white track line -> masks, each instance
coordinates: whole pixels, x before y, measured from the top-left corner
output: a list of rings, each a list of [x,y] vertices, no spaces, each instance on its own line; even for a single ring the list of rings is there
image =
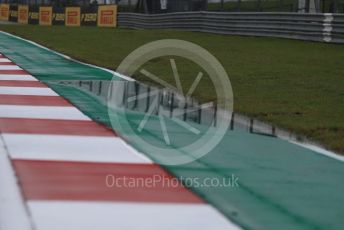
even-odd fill
[[[0,65],[0,70],[22,70],[22,68],[18,67],[20,66],[12,65]]]
[[[28,95],[47,96],[59,96],[54,91],[49,88],[33,87],[14,87],[0,86],[0,96],[1,94],[16,95]]]
[[[302,147],[313,151],[314,152],[321,154],[330,158],[338,160],[344,162],[344,156],[339,155],[330,151],[324,149],[316,146],[302,143],[300,143],[293,141],[288,141],[291,143]]]
[[[20,75],[4,74],[0,74],[0,80],[7,80],[24,81],[38,81],[37,79],[30,75]]]
[[[140,203],[118,202],[81,202],[55,201],[29,201],[29,206],[36,223],[37,230],[62,230],[74,230],[78,229],[87,230],[101,229],[104,230],[125,229],[132,230],[136,229],[145,230],[189,230],[191,229],[204,230],[214,229],[219,230],[236,230],[240,229],[229,221],[208,204],[186,204],[164,203]]]
[[[11,158],[15,159],[38,160],[69,161],[87,162],[122,163],[145,163],[150,164],[153,162],[143,155],[130,148],[118,137],[76,136],[50,135],[13,134],[5,134],[4,132],[3,136],[8,148]]]
[[[6,150],[2,141],[0,136],[0,230],[31,230],[31,224],[30,219],[26,210],[24,202],[21,196],[20,190],[12,167],[7,155]]]
[[[56,106],[37,106],[15,105],[0,105],[0,117],[5,118],[18,118],[41,119],[48,119],[71,120],[92,120],[86,116],[74,107]]]
[[[0,58],[0,62],[10,62],[12,61],[6,58]]]

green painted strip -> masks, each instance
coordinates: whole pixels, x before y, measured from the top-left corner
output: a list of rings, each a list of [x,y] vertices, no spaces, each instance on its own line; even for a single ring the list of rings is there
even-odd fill
[[[191,187],[194,191],[216,207],[228,217],[246,229],[342,229],[344,222],[344,185],[343,180],[344,170],[343,163],[279,139],[260,135],[255,135],[238,131],[229,131],[221,143],[210,153],[204,157],[191,163],[179,166],[169,166],[165,168],[178,177],[187,177],[203,179],[208,178],[216,178],[220,180],[230,177],[234,173],[239,179],[239,188],[219,187]],[[94,79],[98,80],[105,79],[110,80],[113,75],[105,71],[68,60],[54,53],[23,41],[0,33],[0,51],[36,77],[43,81],[68,79],[81,80]],[[67,98],[81,110],[92,118],[108,125],[110,124],[106,106],[87,94],[76,89],[57,85],[51,85],[59,94]],[[147,130],[142,134],[147,138],[158,143],[163,141],[160,132],[152,128]],[[131,143],[139,150],[151,157],[148,150],[136,143]],[[177,137],[183,140],[188,140],[188,133],[178,132]],[[131,122],[137,122],[135,115],[132,115]],[[124,137],[131,134],[127,133],[121,133]],[[159,120],[153,120],[152,126]]]

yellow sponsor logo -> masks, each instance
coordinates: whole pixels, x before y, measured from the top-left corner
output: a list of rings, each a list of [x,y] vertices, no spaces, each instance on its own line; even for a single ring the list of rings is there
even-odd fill
[[[97,14],[95,13],[85,13],[87,14],[82,14],[82,21],[85,22],[96,22],[97,20]]]
[[[12,17],[17,18],[18,16],[18,11],[10,11],[10,17]]]
[[[38,21],[39,17],[39,13],[37,12],[29,12],[29,18],[34,20],[37,19]]]
[[[65,19],[65,14],[63,13],[57,13],[53,14],[53,19],[56,21],[64,21]]]

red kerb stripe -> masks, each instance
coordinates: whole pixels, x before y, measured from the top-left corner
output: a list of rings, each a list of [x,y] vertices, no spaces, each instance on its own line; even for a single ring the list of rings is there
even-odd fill
[[[3,74],[9,74],[24,75],[28,75],[29,73],[23,70],[0,70],[0,75]]]
[[[20,182],[25,198],[29,200],[75,200],[98,201],[146,202],[197,203],[202,203],[203,201],[187,189],[183,187],[177,179],[163,170],[160,166],[153,164],[133,164],[111,163],[96,163],[47,161],[14,160],[14,166]],[[117,180],[117,183],[113,179]]]
[[[5,105],[3,104],[10,105],[28,105],[47,106],[72,106],[68,101],[61,97],[57,96],[39,96],[19,95],[1,95],[0,98],[0,104]]]
[[[8,61],[10,62],[0,62],[0,65],[17,65],[15,63]],[[0,57],[1,57],[1,56],[0,55]]]
[[[38,81],[25,81],[7,80],[0,80],[0,86],[4,86],[21,87],[35,87],[46,88],[48,87],[44,84]]]
[[[116,136],[116,134],[110,129],[102,125],[92,121],[85,121],[65,120],[43,119],[16,118],[15,118],[0,118],[0,132],[7,133],[39,134],[65,135],[97,136]]]

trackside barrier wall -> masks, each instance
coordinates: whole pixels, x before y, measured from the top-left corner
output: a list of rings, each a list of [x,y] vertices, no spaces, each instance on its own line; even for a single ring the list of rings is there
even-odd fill
[[[154,14],[117,13],[117,5],[108,5],[92,6],[85,7],[47,7],[29,6],[28,19],[29,24],[51,25],[86,26],[117,27],[144,29],[180,29],[184,30],[224,34],[276,37],[314,41],[318,41],[338,43],[344,43],[344,14],[334,14],[330,13],[320,14],[298,13],[284,13],[278,12],[274,13],[252,12],[247,13],[243,12],[211,12],[207,11]],[[0,20],[10,21],[15,22],[26,23],[25,19],[27,6],[23,5],[19,5],[0,4]]]
[[[334,16],[333,14],[333,19],[331,22],[331,38],[333,42],[343,43],[344,39],[344,15],[342,14],[335,14]]]
[[[328,14],[282,13],[240,13],[218,12],[181,12],[177,13],[157,14],[118,13],[118,26],[123,28],[148,29],[180,29],[184,30],[215,33],[222,34],[245,35],[256,36],[279,37],[315,41],[319,41],[340,43],[344,43],[344,14]]]

